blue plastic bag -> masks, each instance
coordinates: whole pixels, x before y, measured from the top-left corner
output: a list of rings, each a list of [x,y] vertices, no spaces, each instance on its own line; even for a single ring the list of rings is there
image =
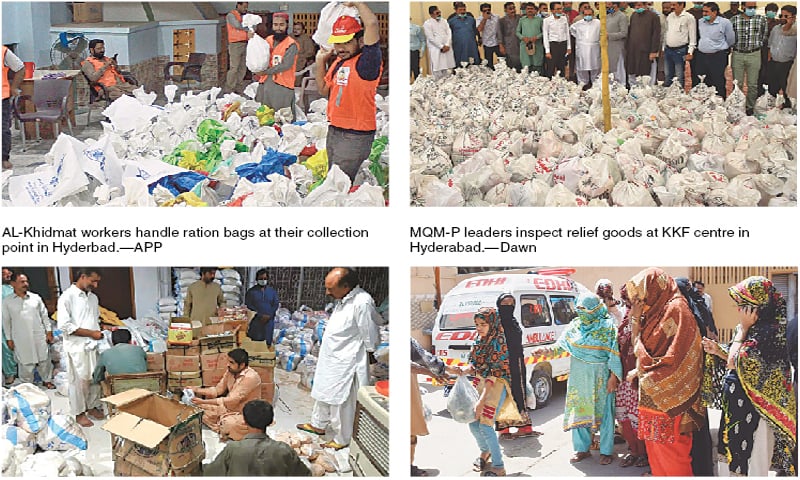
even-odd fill
[[[158,184],[169,190],[173,195],[177,196],[182,193],[191,191],[198,183],[207,178],[206,176],[200,173],[192,171],[188,171],[164,177],[153,183],[148,186],[148,191],[152,196],[152,194]]]
[[[269,147],[259,163],[247,163],[236,168],[236,172],[241,178],[245,178],[252,183],[257,183],[268,182],[267,176],[274,173],[284,175],[284,166],[289,166],[297,161],[297,156],[286,153],[279,152]]]

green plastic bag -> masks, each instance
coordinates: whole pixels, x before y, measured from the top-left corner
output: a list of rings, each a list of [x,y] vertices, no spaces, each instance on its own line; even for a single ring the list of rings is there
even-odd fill
[[[228,129],[222,122],[212,119],[205,119],[198,125],[197,134],[198,140],[204,143],[210,143],[208,142],[216,143],[221,140],[228,131]]]

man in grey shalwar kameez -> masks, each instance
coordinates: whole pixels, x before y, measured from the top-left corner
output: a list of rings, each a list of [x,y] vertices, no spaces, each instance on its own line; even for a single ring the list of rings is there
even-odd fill
[[[608,54],[609,68],[610,72],[614,74],[614,79],[619,83],[625,85],[627,80],[625,66],[625,47],[629,26],[629,21],[627,16],[619,10],[619,2],[611,2],[606,18],[608,39]]]
[[[520,51],[520,42],[516,35],[516,31],[519,18],[516,12],[516,7],[513,2],[506,2],[504,8],[505,12],[505,16],[500,19],[498,27],[500,39],[500,53],[505,56],[505,60],[508,67],[513,68],[518,72],[521,72]]]

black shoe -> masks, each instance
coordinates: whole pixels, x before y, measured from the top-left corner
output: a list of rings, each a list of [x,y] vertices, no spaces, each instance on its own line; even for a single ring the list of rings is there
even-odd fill
[[[749,116],[753,116],[754,114],[754,110],[752,109],[747,109],[746,111],[746,115]]]

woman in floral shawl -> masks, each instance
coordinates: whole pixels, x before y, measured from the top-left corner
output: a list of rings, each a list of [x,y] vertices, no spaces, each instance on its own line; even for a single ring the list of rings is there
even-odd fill
[[[494,429],[495,421],[510,420],[521,420],[519,412],[511,395],[511,374],[509,362],[509,353],[503,327],[495,308],[483,307],[475,315],[474,319],[478,336],[470,352],[469,365],[461,367],[449,366],[447,372],[458,375],[473,374],[479,378],[477,388],[480,393],[480,397],[475,409],[475,421],[468,425],[480,449],[482,461],[478,469],[482,471],[482,476],[505,476],[504,462],[498,439]],[[491,467],[487,462],[491,456]]]
[[[593,432],[600,431],[600,464],[607,465],[613,461],[615,403],[614,392],[623,374],[617,341],[617,333],[613,318],[609,314],[605,305],[598,296],[588,293],[578,298],[576,309],[578,315],[563,332],[554,349],[539,347],[535,352],[559,353],[566,351],[571,355],[570,372],[567,387],[563,429],[572,431],[572,440],[575,453],[570,462],[575,463],[591,457],[590,448]]]
[[[726,356],[716,343],[703,342],[707,350],[727,359],[728,371],[724,379],[722,393],[722,417],[719,432],[719,446],[721,465],[726,464],[733,475],[768,476],[771,464],[776,464],[788,477],[797,475],[792,453],[796,448],[796,399],[786,344],[786,302],[767,277],[753,276],[729,288],[729,294],[738,306],[740,322]]]
[[[653,476],[692,476],[691,452],[693,432],[699,429],[704,420],[704,409],[701,403],[700,393],[703,371],[703,350],[696,321],[685,299],[679,291],[674,279],[658,268],[649,268],[640,272],[628,281],[625,287],[632,305],[630,316],[635,333],[634,348],[637,359],[637,368],[628,374],[628,380],[639,378],[639,415],[638,436],[645,441]]]

